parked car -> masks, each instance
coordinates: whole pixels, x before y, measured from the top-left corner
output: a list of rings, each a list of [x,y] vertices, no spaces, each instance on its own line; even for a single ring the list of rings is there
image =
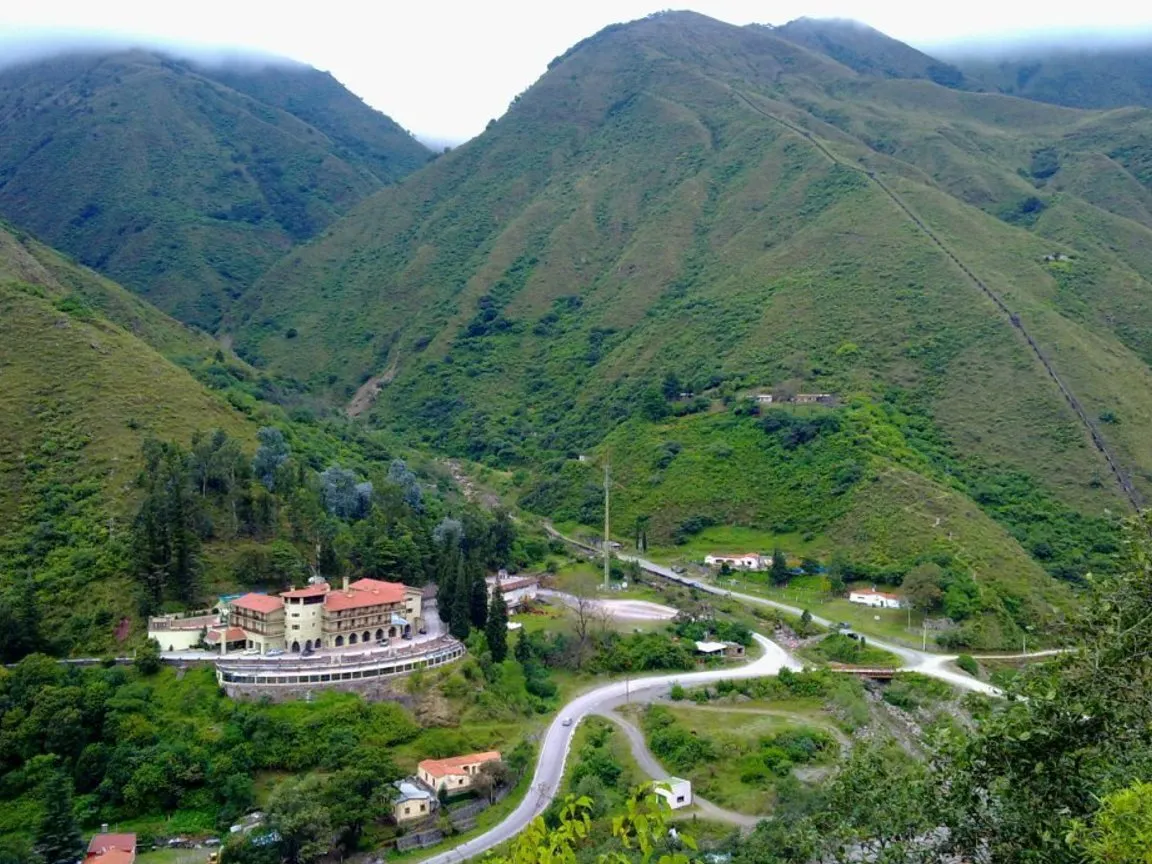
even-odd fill
[[[276,657],[284,655],[285,651],[282,649],[273,649],[266,652],[266,656],[271,657]]]

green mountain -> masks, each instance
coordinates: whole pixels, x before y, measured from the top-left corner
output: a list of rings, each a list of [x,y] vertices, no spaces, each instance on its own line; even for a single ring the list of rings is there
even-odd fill
[[[0,447],[0,622],[9,636],[25,614],[35,614],[56,650],[68,651],[73,646],[111,650],[118,621],[135,613],[134,592],[125,557],[125,534],[138,493],[135,489],[143,442],[150,437],[188,441],[196,430],[220,429],[253,448],[257,424],[164,355],[182,358],[187,364],[208,363],[216,350],[212,341],[159,313],[124,289],[73,264],[46,247],[0,226]],[[11,657],[6,635],[2,653]]]
[[[388,118],[366,106],[328,75],[307,67],[285,63],[208,66],[141,49],[111,53],[72,54],[5,68],[0,73],[0,215],[142,295],[164,311],[204,329],[215,330],[230,303],[293,244],[313,236],[365,197],[423,165],[430,153]]]
[[[1015,53],[1004,51],[1002,56],[973,55],[956,48],[952,61],[972,78],[978,80],[987,89],[1039,101],[1079,108],[1102,109],[1130,106],[1152,107],[1152,37],[1139,42],[1082,48],[1073,43],[1048,48],[1026,47]]]
[[[777,28],[769,28],[773,34],[831,58],[861,74],[890,78],[928,79],[947,87],[966,88],[968,84],[961,70],[924,53],[859,22],[841,19],[817,19],[802,17]]]

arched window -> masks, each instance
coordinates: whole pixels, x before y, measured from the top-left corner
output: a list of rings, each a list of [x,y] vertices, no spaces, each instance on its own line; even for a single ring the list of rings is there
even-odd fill
[[[349,645],[353,645],[357,644],[358,640],[358,635],[355,633],[351,633],[349,639]]]
[[[335,640],[335,647],[342,647],[344,644],[344,639],[343,635],[338,635]]]
[[[384,632],[382,628],[376,630],[376,640],[379,641],[384,638]]]
[[[300,643],[298,641],[294,641],[291,647],[291,651],[295,653],[299,653],[301,649]]]
[[[371,641],[371,635],[370,631],[365,630],[362,636],[362,642],[366,643]]]

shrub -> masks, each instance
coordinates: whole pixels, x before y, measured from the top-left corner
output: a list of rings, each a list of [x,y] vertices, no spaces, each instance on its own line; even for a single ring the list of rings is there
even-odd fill
[[[670,690],[670,698],[674,701],[682,701],[685,697],[685,688],[678,682],[673,684]]]
[[[956,661],[956,665],[961,669],[974,677],[978,677],[979,673],[979,664],[970,654],[961,654]]]

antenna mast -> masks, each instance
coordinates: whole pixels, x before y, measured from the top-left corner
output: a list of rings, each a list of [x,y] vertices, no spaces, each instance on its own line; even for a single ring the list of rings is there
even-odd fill
[[[604,535],[602,547],[604,566],[604,589],[608,590],[610,586],[610,557],[611,553],[610,538],[610,513],[609,508],[610,486],[610,454],[606,450],[604,470]]]

